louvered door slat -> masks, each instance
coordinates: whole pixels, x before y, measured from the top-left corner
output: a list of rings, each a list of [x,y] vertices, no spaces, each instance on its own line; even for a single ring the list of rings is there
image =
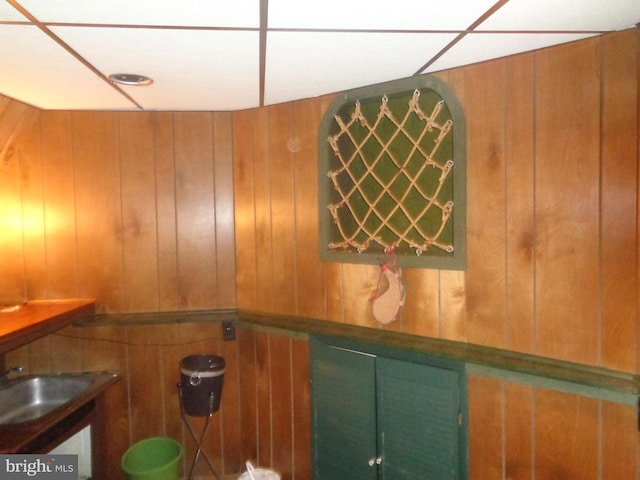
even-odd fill
[[[438,480],[455,479],[458,475],[458,415],[459,411],[458,374],[454,371],[418,364],[409,363],[386,358],[377,358],[377,369],[378,428],[381,448],[383,476],[384,480]]]
[[[312,342],[312,376],[313,446],[314,480],[376,480],[376,468],[368,466],[368,460],[376,454],[375,377],[375,357],[345,350],[329,347]]]

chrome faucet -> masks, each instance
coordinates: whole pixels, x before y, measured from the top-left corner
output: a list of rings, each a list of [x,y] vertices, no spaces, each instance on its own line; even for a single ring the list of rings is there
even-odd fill
[[[5,372],[0,373],[0,383],[4,382],[4,381],[8,380],[8,375],[13,372],[22,372],[23,368],[20,366],[16,367],[12,367],[4,371]]]

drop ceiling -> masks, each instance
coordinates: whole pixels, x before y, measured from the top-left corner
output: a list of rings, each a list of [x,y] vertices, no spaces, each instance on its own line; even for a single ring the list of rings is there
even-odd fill
[[[640,1],[636,0],[371,0],[105,0],[0,0],[0,94],[43,109],[214,111],[238,110],[307,98],[436,71],[586,38],[610,31],[631,28],[640,22]],[[150,86],[115,85],[106,76],[116,73],[142,74],[154,79]]]

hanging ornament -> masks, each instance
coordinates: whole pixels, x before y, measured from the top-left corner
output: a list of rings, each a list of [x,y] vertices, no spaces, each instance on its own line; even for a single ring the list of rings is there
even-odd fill
[[[392,248],[384,251],[389,254],[388,260],[380,263],[380,273],[376,292],[371,299],[374,318],[380,323],[385,325],[399,318],[405,298],[406,289],[401,274],[400,268],[396,265],[395,256]]]

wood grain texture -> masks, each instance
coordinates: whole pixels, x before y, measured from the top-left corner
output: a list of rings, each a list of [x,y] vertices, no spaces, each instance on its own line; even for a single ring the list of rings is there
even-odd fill
[[[47,298],[74,298],[80,296],[77,262],[78,249],[75,216],[69,212],[76,212],[76,203],[74,179],[74,167],[72,151],[72,114],[68,112],[43,112],[38,125],[42,160],[45,223],[46,269],[44,279],[47,290]]]
[[[535,272],[534,267],[535,233],[534,213],[535,199],[535,157],[533,129],[534,115],[534,54],[526,54],[514,57],[505,65],[505,97],[506,107],[504,123],[505,127],[505,202],[505,237],[505,282],[506,308],[505,345],[507,349],[528,353],[533,353],[534,311],[534,290]]]
[[[0,194],[3,215],[25,225],[32,211],[45,222],[30,233],[0,234],[0,296],[96,297],[98,311],[119,313],[156,307],[161,311],[233,307],[270,313],[289,313],[383,331],[371,315],[368,299],[377,279],[377,266],[323,264],[317,260],[317,127],[334,95],[271,107],[230,113],[186,112],[119,113],[115,112],[41,112],[36,125],[19,143],[9,165],[0,165]],[[468,136],[469,262],[466,272],[406,270],[407,304],[402,320],[385,328],[421,336],[465,341],[631,372],[638,372],[638,150],[639,29],[634,29],[439,73],[455,91],[466,111]],[[626,409],[501,384],[504,392],[496,397],[493,380],[475,378],[474,391],[469,397],[475,412],[489,411],[491,432],[501,430],[503,444],[490,461],[473,454],[469,470],[490,472],[488,478],[528,477],[553,479],[566,456],[566,478],[591,478],[586,468],[623,478],[630,466],[614,464],[612,449],[617,444],[629,463],[627,440],[637,444],[625,423],[630,415]],[[280,380],[272,385],[275,364],[284,366],[280,339],[272,341],[269,334],[238,331],[237,421],[223,415],[215,431],[222,463],[234,467],[247,458],[271,463],[279,454],[274,437],[288,436],[286,467],[295,478],[308,478],[309,462],[297,441],[309,435],[296,413],[306,400],[304,389],[298,405],[298,387],[306,382],[295,361],[304,357],[305,346],[290,340],[290,406],[294,411],[288,426],[273,426],[273,399],[288,389]],[[60,358],[60,349],[74,349],[73,340],[45,338],[10,356],[39,368],[54,365],[74,369],[77,360]],[[123,332],[101,331],[109,340],[82,340],[82,362],[127,367],[127,350],[111,344]],[[173,363],[187,348],[165,345],[150,357],[164,366]],[[164,422],[149,421],[170,434],[184,434],[172,411],[163,408]],[[115,430],[126,434],[111,454],[130,441],[129,416]],[[142,407],[127,403],[126,392],[112,404],[128,412]],[[469,433],[477,450],[484,426],[472,424]],[[566,448],[555,454],[543,445],[553,437]],[[585,424],[585,440],[566,417]],[[167,406],[173,400],[164,385],[162,398]]]
[[[535,394],[535,466],[536,478],[551,479],[561,478],[568,479],[599,479],[599,404],[598,400],[538,389]]]
[[[121,191],[117,136],[117,114],[113,112],[74,112],[72,116],[72,153],[74,161],[75,227],[76,232],[78,283],[80,296],[99,299],[96,306],[99,311],[123,311],[123,261],[121,239],[123,222],[120,198]]]
[[[466,290],[467,322],[466,332],[469,342],[503,348],[505,341],[505,211],[506,207],[505,178],[504,131],[505,105],[504,92],[505,62],[498,61],[488,64],[482,64],[464,70],[464,92],[461,99],[467,118],[467,175],[469,179],[467,190],[467,253],[468,261]]]
[[[234,163],[233,167],[234,175],[234,213],[235,223],[236,267],[237,305],[243,308],[253,308],[257,303],[256,265],[257,261],[257,240],[255,235],[256,223],[255,192],[254,186],[256,174],[253,159],[253,144],[252,137],[253,133],[252,112],[246,111],[233,114],[233,152]]]
[[[502,474],[502,453],[504,448],[503,427],[503,387],[501,381],[472,376],[468,378],[468,423],[470,435],[468,445],[469,467],[469,480],[477,480],[500,479]],[[482,432],[481,436],[472,432]]]
[[[21,237],[23,228],[22,217],[20,166],[18,161],[0,163],[0,228],[2,232],[0,236],[0,266],[3,273],[0,277],[0,302],[4,305],[13,305],[25,301],[28,295],[25,282],[24,259],[25,252]],[[0,97],[0,106],[11,100]]]
[[[317,196],[318,192],[317,179],[318,172],[316,143],[317,133],[322,116],[320,103],[315,100],[306,100],[294,103],[294,119],[291,132],[287,142],[292,155],[294,180],[293,178],[295,218],[295,256],[296,310],[297,315],[315,318],[326,318],[326,266],[319,262],[318,240],[318,205]]]
[[[638,209],[638,151],[636,147],[639,128],[637,111],[639,80],[639,67],[638,52],[631,48],[624,48],[636,39],[637,35],[635,31],[627,31],[604,38],[601,47],[602,59],[601,170],[601,238],[600,255],[602,282],[602,363],[611,368],[633,371],[637,361],[637,281],[621,280],[635,278],[637,270],[637,256],[638,234],[635,220]]]
[[[236,270],[235,255],[234,218],[233,143],[231,116],[229,113],[214,113],[213,118],[214,191],[216,262],[217,287],[216,296],[216,307],[221,308],[231,308],[235,306],[236,283],[235,274]]]
[[[213,153],[212,134],[212,119],[210,114],[198,112],[183,112],[174,114],[174,141],[176,169],[176,209],[177,231],[178,285],[181,309],[190,310],[201,309],[212,303],[211,294],[217,291],[215,238]]]
[[[599,175],[600,133],[599,129],[600,73],[598,40],[592,40],[541,51],[536,56],[536,119],[535,123],[536,175],[535,217],[536,229],[536,311],[535,348],[540,355],[594,364],[599,362],[598,348],[599,342],[598,313],[599,283]]]
[[[158,289],[157,222],[155,180],[155,149],[151,114],[136,112],[119,114],[118,119],[118,133],[122,214],[122,229],[121,238],[123,254],[123,310],[128,311],[153,311],[159,309]]]
[[[513,383],[503,382],[504,388],[504,477],[508,479],[528,480],[534,478],[535,469],[533,459],[534,446],[533,431],[533,387]]]
[[[23,136],[27,134],[42,112],[34,107],[6,97],[0,97],[0,165],[5,165],[11,163],[16,152],[15,145]]]

